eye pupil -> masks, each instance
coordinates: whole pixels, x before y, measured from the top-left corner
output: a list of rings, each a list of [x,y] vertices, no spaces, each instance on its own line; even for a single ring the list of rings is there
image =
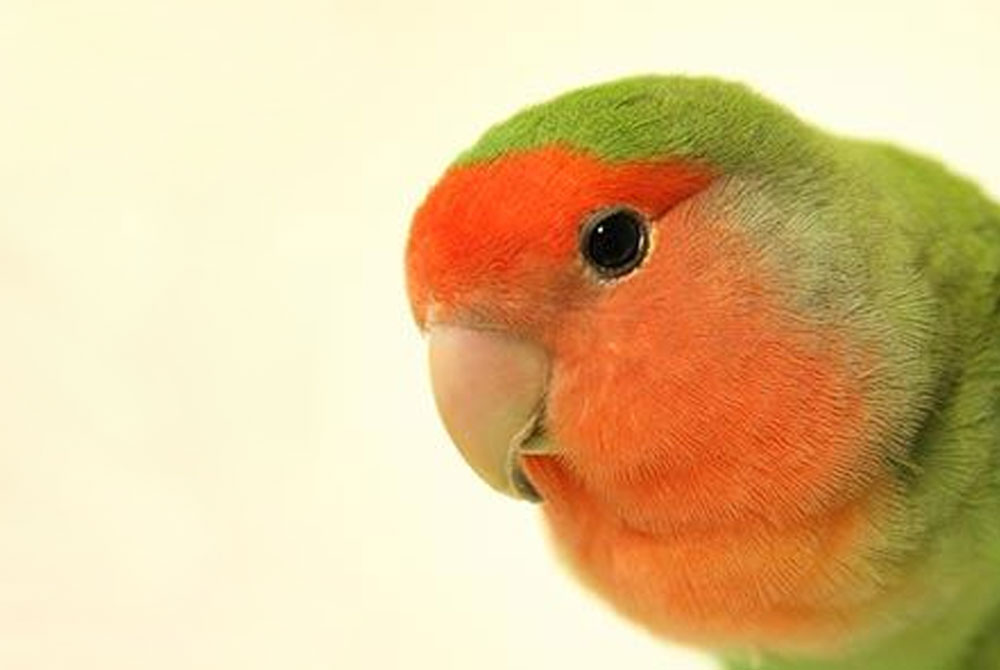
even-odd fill
[[[634,269],[641,261],[646,249],[646,226],[643,217],[633,210],[621,206],[600,213],[592,218],[585,226],[583,230],[581,251],[589,264],[601,275],[613,277],[622,275]]]

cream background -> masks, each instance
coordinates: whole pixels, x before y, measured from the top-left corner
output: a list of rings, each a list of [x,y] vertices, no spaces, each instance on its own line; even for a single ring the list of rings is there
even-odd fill
[[[582,591],[555,563],[532,510],[490,494],[462,465],[433,414],[419,337],[409,322],[400,260],[410,214],[446,162],[485,127],[520,106],[577,85],[640,71],[715,73],[747,80],[815,121],[846,132],[890,138],[936,153],[1000,194],[996,123],[1000,115],[1000,6],[994,0],[939,2],[539,2],[338,2],[1,0],[0,13],[0,668],[296,668],[708,668],[708,663],[645,636]]]

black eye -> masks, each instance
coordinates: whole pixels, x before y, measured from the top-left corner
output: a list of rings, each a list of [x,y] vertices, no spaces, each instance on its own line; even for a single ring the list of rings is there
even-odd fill
[[[644,217],[634,210],[619,206],[597,212],[584,225],[581,232],[581,253],[589,265],[603,277],[617,277],[625,274],[637,267],[644,257],[647,247],[647,225]]]

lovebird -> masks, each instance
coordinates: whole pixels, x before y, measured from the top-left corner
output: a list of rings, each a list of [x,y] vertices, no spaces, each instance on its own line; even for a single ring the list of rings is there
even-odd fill
[[[666,639],[708,650],[732,670],[1000,670],[1000,209],[979,187],[933,160],[885,143],[844,138],[819,129],[741,84],[701,77],[639,76],[574,90],[531,107],[492,127],[448,167],[415,211],[405,250],[408,299],[416,322],[427,338],[432,393],[447,432],[475,473],[500,492],[538,504],[558,554],[581,581],[626,617]]]

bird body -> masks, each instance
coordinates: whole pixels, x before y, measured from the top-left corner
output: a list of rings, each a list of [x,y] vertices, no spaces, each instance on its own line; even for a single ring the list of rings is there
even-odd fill
[[[579,89],[522,112],[491,129],[447,170],[415,215],[407,250],[408,289],[416,321],[429,334],[435,395],[446,427],[470,464],[496,489],[540,501],[556,547],[576,574],[626,616],[662,635],[713,650],[732,668],[800,670],[995,670],[1000,668],[1000,210],[976,186],[928,159],[888,145],[834,137],[742,86],[713,79],[648,76]]]

